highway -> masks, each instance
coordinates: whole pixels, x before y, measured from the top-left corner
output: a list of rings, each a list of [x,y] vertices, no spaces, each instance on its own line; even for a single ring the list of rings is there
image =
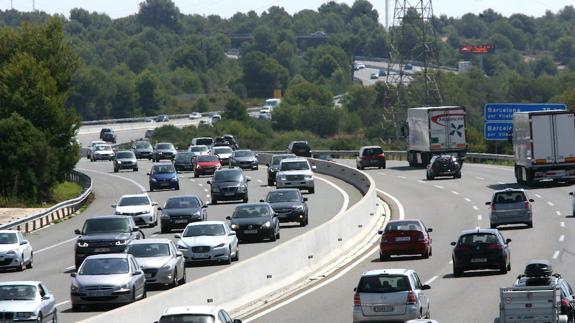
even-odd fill
[[[479,323],[492,322],[498,314],[499,288],[511,285],[529,259],[548,259],[552,261],[556,272],[560,273],[571,283],[575,282],[575,274],[570,270],[575,264],[570,236],[574,234],[571,202],[569,186],[528,189],[528,195],[534,199],[534,228],[513,227],[501,228],[502,235],[513,240],[510,244],[512,251],[512,269],[506,276],[492,271],[466,272],[464,276],[456,278],[452,277],[451,252],[452,248],[449,243],[456,240],[460,231],[464,229],[489,226],[489,209],[484,203],[490,199],[493,190],[516,186],[512,168],[506,167],[469,164],[464,164],[462,180],[444,179],[429,181],[425,180],[425,169],[409,169],[406,162],[388,161],[388,168],[384,170],[366,170],[375,180],[378,188],[384,190],[400,200],[405,210],[405,218],[421,218],[428,227],[433,228],[433,254],[427,261],[416,257],[395,257],[385,262],[380,262],[377,246],[363,259],[339,277],[319,288],[306,291],[298,296],[249,318],[245,322],[305,323],[319,322],[348,323],[352,321],[353,291],[362,272],[378,268],[410,268],[416,270],[424,281],[433,287],[428,292],[431,302],[432,318],[444,323]],[[354,165],[351,160],[339,162]]]

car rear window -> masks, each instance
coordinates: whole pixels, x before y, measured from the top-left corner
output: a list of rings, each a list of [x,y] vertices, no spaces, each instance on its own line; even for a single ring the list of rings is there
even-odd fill
[[[135,158],[134,154],[131,152],[118,152],[116,156],[118,159],[129,158]]]
[[[407,222],[389,223],[386,227],[385,232],[398,231],[422,231],[422,229],[419,223],[418,222],[410,221],[411,222]]]
[[[174,315],[161,316],[159,323],[214,323],[214,319],[212,316],[205,314],[178,314]]]
[[[361,278],[357,290],[360,293],[391,293],[411,290],[411,289],[408,277],[404,275],[382,275],[378,276],[365,276]]]
[[[211,138],[203,138],[201,139],[196,139],[195,144],[198,145],[204,145],[209,146],[213,144],[214,140]]]
[[[496,235],[495,234],[485,233],[474,233],[476,234],[471,234],[463,235],[459,240],[459,245],[472,245],[484,243],[498,243],[499,241]]]
[[[174,146],[171,144],[157,144],[157,149],[174,149]]]
[[[292,147],[293,147],[293,150],[299,151],[308,150],[310,149],[309,145],[306,143],[294,143]]]
[[[380,148],[368,148],[364,150],[363,155],[365,156],[378,155],[383,153],[383,150]]]
[[[524,193],[521,191],[508,191],[504,192],[500,192],[496,193],[493,199],[493,202],[498,204],[513,203],[522,202],[526,201],[526,197]]]

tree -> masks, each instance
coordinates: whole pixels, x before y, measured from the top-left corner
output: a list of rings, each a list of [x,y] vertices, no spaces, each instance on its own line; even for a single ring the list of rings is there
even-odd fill
[[[240,121],[246,121],[250,118],[247,112],[246,107],[240,99],[234,96],[227,101],[225,107],[225,111],[223,117],[225,119],[235,120]]]
[[[570,36],[563,36],[558,40],[554,50],[554,56],[560,63],[565,65],[569,63],[572,58],[575,57],[575,39]]]
[[[165,101],[165,96],[158,77],[148,70],[146,70],[136,78],[136,90],[138,97],[138,105],[146,116],[156,115]]]
[[[289,75],[287,69],[279,64],[275,59],[267,56],[263,53],[255,51],[247,54],[240,59],[243,71],[242,81],[246,87],[248,92],[248,96],[253,97],[262,97],[264,98],[272,96],[274,89],[287,86],[288,76]]]
[[[202,113],[203,112],[207,112],[209,108],[209,102],[206,96],[201,96],[195,101],[192,107],[193,111]]]
[[[144,25],[157,28],[164,26],[175,31],[179,29],[178,19],[180,15],[179,10],[171,0],[147,0],[139,4],[141,5],[137,16],[139,21]]]
[[[144,70],[150,63],[151,59],[150,60],[150,55],[146,51],[141,48],[134,48],[130,53],[127,60],[127,64],[133,72],[137,74]]]

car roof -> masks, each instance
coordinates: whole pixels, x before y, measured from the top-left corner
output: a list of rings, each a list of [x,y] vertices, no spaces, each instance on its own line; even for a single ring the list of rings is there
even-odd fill
[[[237,206],[236,209],[239,208],[249,207],[258,206],[269,206],[269,203],[265,202],[255,202],[253,203],[244,203],[240,205]]]
[[[277,189],[271,190],[269,191],[268,194],[276,192],[284,192],[295,191],[299,193],[300,192],[302,192],[299,189],[295,188],[279,188],[281,189]]]
[[[494,191],[494,194],[502,192],[516,192],[520,191],[524,193],[525,193],[525,190],[521,188],[507,188],[505,189]]]
[[[221,168],[216,170],[215,172],[219,173],[220,172],[238,172],[243,173],[243,172],[240,168],[236,167],[232,168]]]
[[[196,198],[201,200],[198,195],[192,194],[185,194],[181,195],[175,195],[169,196],[167,200],[179,198],[190,197]]]
[[[170,307],[164,311],[163,315],[186,314],[203,314],[216,316],[220,309],[219,307],[215,306],[201,305],[203,306],[186,306]]]
[[[87,259],[99,259],[116,258],[120,259],[125,258],[127,258],[129,254],[125,253],[110,253],[106,254],[101,254],[91,255],[86,258]]]
[[[403,219],[399,220],[392,220],[388,221],[388,224],[395,223],[401,223],[416,222],[421,223],[423,222],[419,219]]]
[[[224,225],[227,223],[223,221],[200,221],[198,222],[193,222],[189,223],[186,227],[188,226],[192,226],[209,225]]]
[[[134,240],[130,242],[130,245],[140,244],[157,243],[169,243],[173,240],[162,238],[149,238],[145,239],[142,239]]]
[[[238,150],[233,151],[236,152],[250,152],[254,153],[253,152],[251,149],[240,149]]]
[[[105,215],[101,216],[98,216],[89,218],[84,221],[87,221],[104,219],[114,219],[118,218],[125,219],[130,219],[131,217],[132,216],[116,215]]]
[[[159,142],[155,144],[157,145],[164,144],[168,144],[173,145],[173,143],[169,142]]]
[[[133,154],[133,151],[129,150],[120,150],[122,151],[117,151],[117,153],[129,153]]]
[[[293,141],[291,142],[292,144],[299,143],[303,143],[308,144],[308,141],[298,140],[297,141]]]
[[[298,157],[295,154],[291,153],[283,153],[279,154],[274,154],[273,153],[272,158],[277,157]]]
[[[480,233],[495,234],[499,231],[497,229],[483,228],[475,228],[477,229],[473,229],[463,230],[460,234],[460,236],[469,234]]]
[[[41,283],[40,281],[6,281],[4,282],[0,282],[0,286],[13,285],[37,285]]]
[[[21,231],[15,230],[7,229],[5,230],[0,230],[0,233],[16,233]]]
[[[140,193],[138,194],[128,194],[122,195],[120,199],[124,198],[133,197],[139,197],[144,196],[149,198],[149,195],[146,193]]]
[[[160,162],[158,163],[153,163],[152,167],[153,166],[164,166],[169,165],[173,166],[173,163],[169,162]]]
[[[371,270],[363,273],[362,276],[367,276],[386,275],[384,274],[393,275],[406,275],[412,271],[411,269],[377,269],[375,270]]]
[[[288,162],[300,162],[302,161],[307,162],[307,160],[306,158],[298,157],[293,157],[291,158],[287,158],[282,160],[281,163]]]
[[[363,146],[359,149],[369,149],[378,148],[382,149],[380,148],[382,147],[374,145],[372,146]]]

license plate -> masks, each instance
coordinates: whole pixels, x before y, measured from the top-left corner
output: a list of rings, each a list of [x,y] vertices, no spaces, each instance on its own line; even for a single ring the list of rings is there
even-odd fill
[[[93,297],[99,297],[108,296],[111,294],[107,291],[89,291],[88,290],[87,295]]]
[[[168,182],[161,182],[160,185],[163,186],[169,186],[170,183]]]
[[[373,309],[374,312],[389,312],[393,311],[393,306],[391,305],[383,305],[379,306],[374,306]]]
[[[236,193],[234,192],[224,192],[224,195],[227,196],[232,196]]]
[[[485,258],[472,258],[471,261],[473,263],[482,263],[487,262],[487,259]]]
[[[194,258],[199,259],[206,259],[210,257],[209,254],[201,253],[196,253],[198,254],[194,254]]]
[[[411,239],[412,238],[408,236],[406,237],[396,237],[396,239],[394,240],[399,241],[410,241]]]
[[[186,223],[189,221],[185,219],[177,219],[179,220],[175,220],[174,222],[179,224],[180,223]]]
[[[94,251],[97,253],[105,252],[109,252],[112,250],[109,248],[96,248]]]
[[[243,233],[246,234],[257,234],[258,232],[258,230],[244,230]]]
[[[152,277],[152,274],[150,273],[146,273],[145,276],[146,279],[148,279]]]

